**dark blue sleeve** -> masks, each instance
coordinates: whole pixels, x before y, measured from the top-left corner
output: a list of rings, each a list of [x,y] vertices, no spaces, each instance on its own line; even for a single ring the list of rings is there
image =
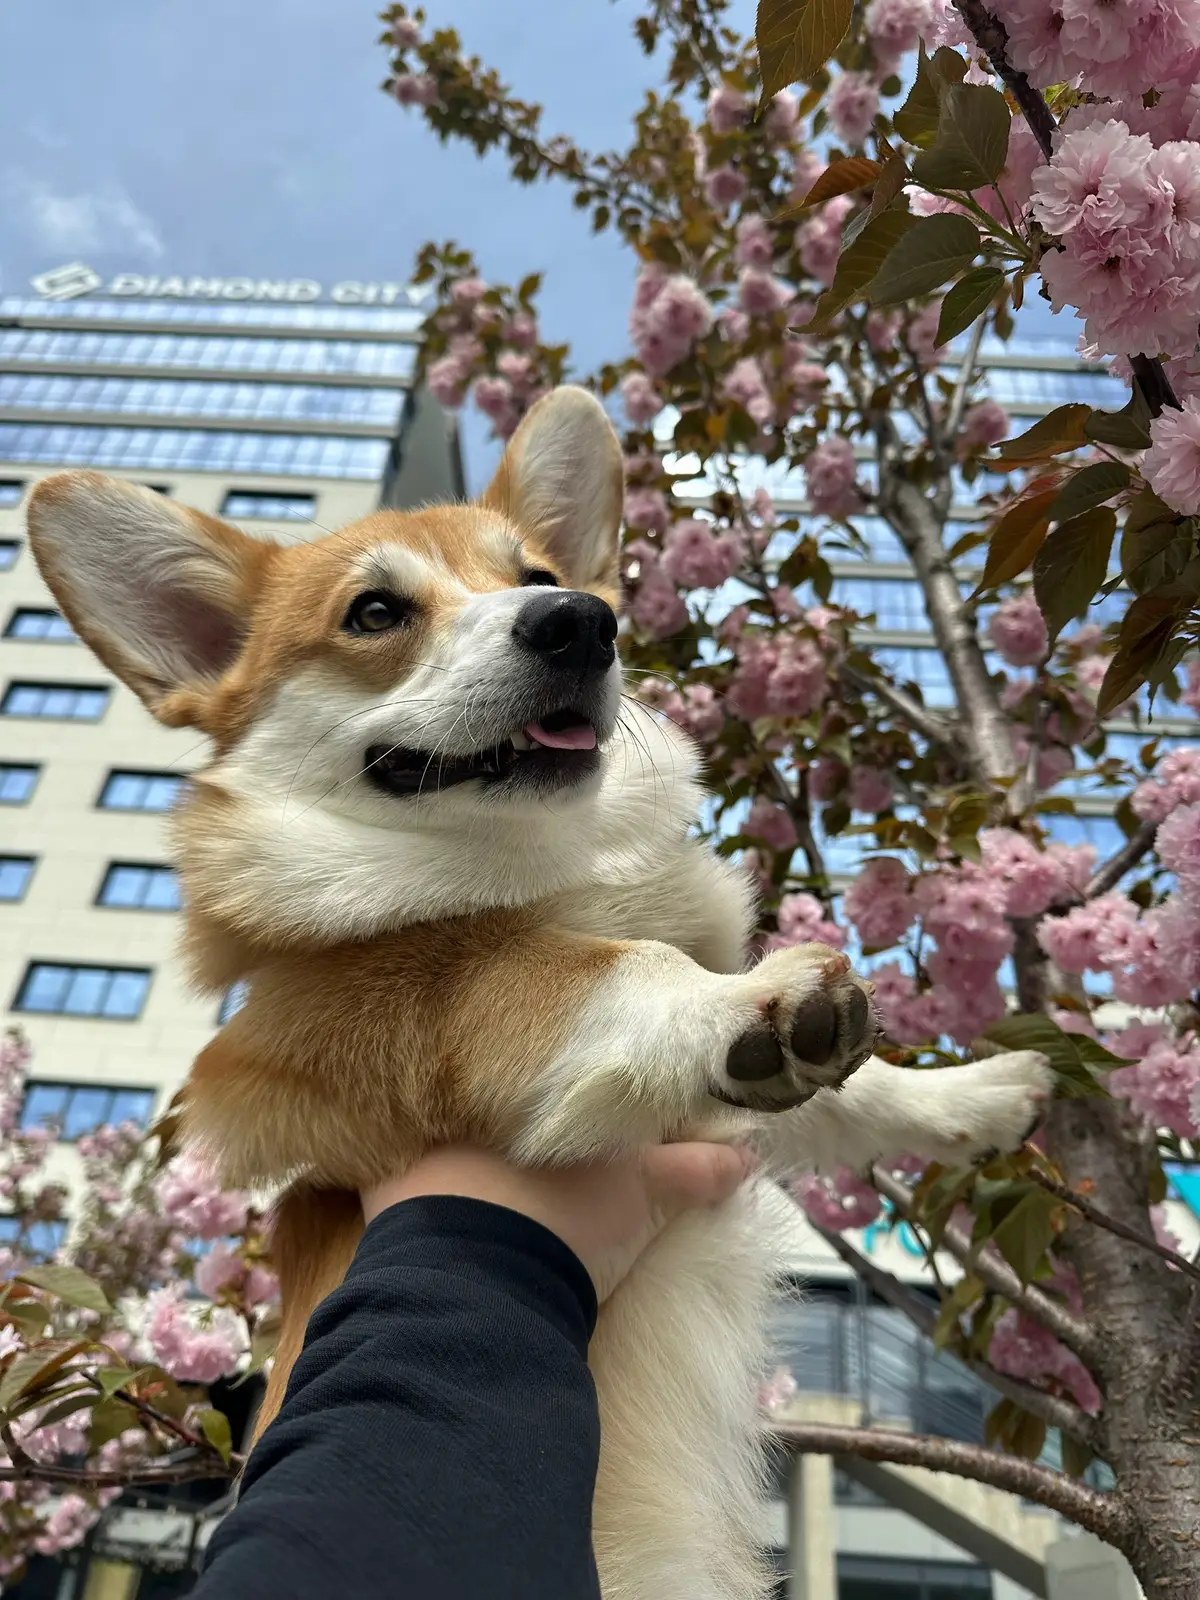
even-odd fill
[[[407,1200],[379,1215],[367,1230],[345,1281],[314,1313],[280,1413],[251,1455],[238,1504],[215,1532],[193,1600],[375,1600],[384,1595],[427,1600],[600,1600],[591,1544],[591,1509],[599,1445],[598,1411],[585,1351],[597,1315],[594,1289],[579,1259],[547,1229],[505,1208],[453,1196]]]

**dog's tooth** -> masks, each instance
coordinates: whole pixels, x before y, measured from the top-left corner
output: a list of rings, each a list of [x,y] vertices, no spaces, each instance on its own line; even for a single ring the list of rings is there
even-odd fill
[[[533,749],[533,741],[527,736],[523,730],[515,730],[509,737],[514,749],[520,752],[525,752]]]

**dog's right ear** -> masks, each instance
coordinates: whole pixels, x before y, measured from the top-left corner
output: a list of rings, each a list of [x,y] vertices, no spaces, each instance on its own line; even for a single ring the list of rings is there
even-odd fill
[[[255,600],[279,547],[245,535],[224,522],[189,509],[147,488],[82,470],[42,479],[31,494],[28,515],[30,544],[39,569],[72,628],[159,719],[173,726],[195,722],[196,693],[215,683],[237,658],[247,633]]]

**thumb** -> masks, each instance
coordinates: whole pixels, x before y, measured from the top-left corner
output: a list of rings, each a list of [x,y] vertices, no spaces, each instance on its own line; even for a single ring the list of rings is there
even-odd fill
[[[641,1176],[649,1204],[666,1219],[685,1210],[714,1205],[730,1197],[754,1169],[756,1163],[753,1152],[747,1148],[724,1144],[689,1142],[646,1147],[642,1154]]]

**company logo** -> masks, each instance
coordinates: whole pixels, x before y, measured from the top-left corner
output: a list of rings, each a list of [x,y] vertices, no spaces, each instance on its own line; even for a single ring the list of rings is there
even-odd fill
[[[64,301],[84,296],[101,287],[104,279],[84,263],[72,263],[33,277],[31,284],[36,293],[43,298],[55,301]]]
[[[342,306],[418,306],[431,294],[428,286],[392,282],[378,283],[349,280],[334,283],[326,290],[320,282],[308,279],[259,279],[242,276],[162,276],[120,272],[107,281],[84,263],[72,263],[33,277],[30,283],[37,296],[50,301],[67,301],[100,291],[111,297],[205,301],[241,301],[303,304],[325,299]]]

